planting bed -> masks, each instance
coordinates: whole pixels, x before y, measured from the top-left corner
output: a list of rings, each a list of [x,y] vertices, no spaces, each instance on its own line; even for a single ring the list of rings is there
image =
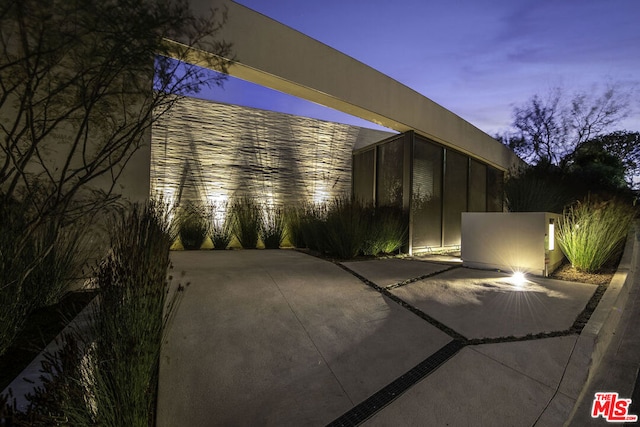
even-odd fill
[[[586,283],[598,285],[608,285],[615,273],[620,260],[619,257],[613,262],[609,262],[597,273],[589,273],[581,272],[572,267],[571,264],[566,261],[550,276],[555,279],[582,283]]]
[[[95,291],[77,291],[69,293],[57,304],[39,309],[30,315],[26,322],[25,328],[19,335],[14,343],[4,355],[0,356],[0,391],[4,390],[22,371],[65,327],[95,296]]]

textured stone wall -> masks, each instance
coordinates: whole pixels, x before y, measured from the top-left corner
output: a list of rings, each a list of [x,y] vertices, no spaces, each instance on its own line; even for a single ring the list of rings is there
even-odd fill
[[[385,139],[391,133],[268,111],[189,98],[180,101],[172,112],[157,123],[152,130],[151,155],[151,194],[161,194],[170,202],[198,201],[205,203],[223,203],[233,197],[250,196],[270,204],[287,205],[309,202],[322,202],[351,191],[351,156],[354,145],[359,147]]]

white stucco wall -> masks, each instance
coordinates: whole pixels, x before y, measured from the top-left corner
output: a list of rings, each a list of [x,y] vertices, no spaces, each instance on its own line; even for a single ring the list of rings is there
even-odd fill
[[[554,219],[556,225],[562,215],[542,212],[534,213],[462,213],[461,256],[464,266],[472,268],[495,269],[511,272],[518,271],[543,276],[546,271],[552,272],[562,261],[563,255],[556,241],[553,250],[549,250],[548,232],[550,219]],[[557,232],[557,226],[553,230]]]

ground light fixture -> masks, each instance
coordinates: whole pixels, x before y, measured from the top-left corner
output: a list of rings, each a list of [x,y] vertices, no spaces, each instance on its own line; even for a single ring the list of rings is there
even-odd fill
[[[521,287],[525,285],[527,281],[526,277],[524,272],[519,271],[514,271],[511,277],[511,281],[515,286],[520,287]]]

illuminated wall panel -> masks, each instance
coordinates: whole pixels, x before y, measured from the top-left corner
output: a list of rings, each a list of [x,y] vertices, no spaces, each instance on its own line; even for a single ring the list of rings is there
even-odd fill
[[[152,194],[161,194],[172,202],[223,202],[232,197],[255,197],[262,201],[279,205],[289,205],[304,202],[322,202],[351,192],[352,150],[355,144],[370,144],[393,135],[386,132],[268,111],[189,98],[180,101],[170,114],[155,124],[152,133],[152,153],[151,178]]]

